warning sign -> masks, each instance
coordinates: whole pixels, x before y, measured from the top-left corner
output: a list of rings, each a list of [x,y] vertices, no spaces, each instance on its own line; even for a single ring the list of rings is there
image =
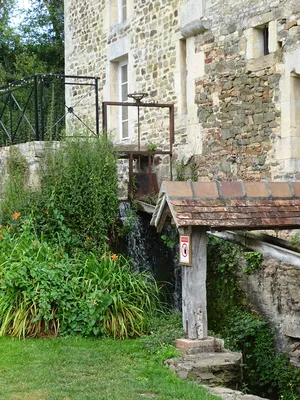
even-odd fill
[[[180,235],[179,252],[179,260],[180,264],[185,265],[190,265],[192,264],[191,255],[191,236],[187,234],[188,235]]]

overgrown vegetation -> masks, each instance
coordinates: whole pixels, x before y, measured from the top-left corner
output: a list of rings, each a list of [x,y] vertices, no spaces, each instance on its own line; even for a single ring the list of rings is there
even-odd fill
[[[286,355],[275,352],[274,337],[272,330],[265,321],[250,309],[248,301],[244,296],[239,283],[239,265],[244,258],[245,267],[243,273],[250,274],[255,272],[261,265],[262,258],[260,254],[255,252],[244,252],[239,247],[210,236],[208,250],[208,275],[207,279],[208,303],[208,316],[209,328],[212,332],[220,334],[225,340],[225,345],[232,350],[242,351],[245,364],[244,372],[245,390],[268,398],[290,400],[298,399],[300,384],[300,370],[291,366]]]
[[[40,190],[28,187],[27,180],[27,172],[28,168],[25,158],[14,148],[8,161],[9,167],[9,177],[4,186],[4,200],[1,204],[2,216],[1,223],[5,225],[11,220],[11,215],[15,212],[19,212],[23,215],[31,216],[33,223],[38,234],[42,234],[51,242],[55,243],[59,240],[61,245],[71,254],[77,247],[87,250],[97,250],[106,243],[112,243],[114,238],[114,229],[119,213],[117,193],[117,173],[116,162],[117,158],[111,143],[104,135],[98,138],[91,138],[71,139],[62,143],[57,150],[51,146],[46,150],[45,155],[41,162],[40,174],[41,178]]]
[[[148,273],[132,273],[129,261],[122,256],[111,253],[108,249],[112,248],[118,213],[116,157],[111,143],[106,137],[73,139],[64,143],[55,151],[50,146],[41,162],[41,176],[40,189],[28,186],[28,166],[23,156],[13,148],[8,162],[9,174],[4,186],[5,200],[1,202],[0,265],[0,335],[8,334],[19,337],[53,336],[78,333],[85,336],[107,336],[122,338],[139,336],[147,331],[149,319],[157,312],[162,312],[163,308],[159,299],[160,291],[153,277]]]
[[[100,259],[96,253],[79,253],[72,258],[65,253],[63,247],[47,243],[43,235],[37,236],[31,220],[21,221],[17,214],[15,224],[1,229],[0,252],[0,336],[7,334],[19,337],[39,337],[45,335],[71,334],[79,333],[85,336],[101,336],[106,335],[118,338],[139,336],[147,330],[149,318],[160,309],[159,290],[152,276],[147,273],[132,274],[129,262],[122,256],[105,252]]]
[[[12,146],[9,150],[9,156],[7,160],[7,175],[4,180],[3,189],[3,196],[5,196],[5,202],[3,199],[0,204],[0,220],[3,225],[11,221],[11,216],[16,212],[28,208],[31,198],[31,194],[28,187],[29,171],[29,167],[26,158],[23,156],[18,148]]]
[[[164,360],[178,355],[178,351],[176,350],[175,345],[176,339],[181,338],[185,336],[182,326],[182,317],[181,313],[170,313],[163,316],[155,316],[150,319],[149,328],[149,335],[142,338],[141,340],[144,346],[151,354],[155,354]]]
[[[198,170],[196,162],[193,159],[188,162],[187,163],[183,157],[181,160],[176,162],[175,164],[176,172],[176,180],[179,181],[185,181],[189,179],[195,182],[199,181],[198,180]]]

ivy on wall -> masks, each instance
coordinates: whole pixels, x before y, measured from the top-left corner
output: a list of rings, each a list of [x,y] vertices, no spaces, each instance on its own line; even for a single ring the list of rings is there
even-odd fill
[[[219,335],[225,339],[225,346],[234,351],[242,351],[245,365],[244,370],[244,390],[273,400],[295,400],[300,398],[300,369],[294,368],[290,363],[287,355],[275,351],[274,335],[269,325],[257,314],[250,309],[249,302],[239,284],[241,273],[249,275],[254,273],[261,267],[262,255],[256,252],[246,252],[240,247],[213,237],[209,237],[208,244],[207,298],[207,304],[209,330]]]

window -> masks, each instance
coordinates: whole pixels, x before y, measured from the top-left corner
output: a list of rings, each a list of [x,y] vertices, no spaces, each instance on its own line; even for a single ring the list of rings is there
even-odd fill
[[[268,25],[262,28],[263,40],[263,49],[264,55],[268,55],[269,53],[269,29]]]
[[[125,22],[127,19],[127,0],[118,0],[119,2],[119,22]]]
[[[107,21],[104,21],[108,28],[114,28],[119,24],[127,23],[131,18],[134,12],[134,0],[105,0],[106,5],[107,17]],[[121,27],[117,27],[117,29],[121,29]]]
[[[121,102],[127,102],[128,100],[128,62],[126,61],[124,62],[119,64],[119,98]],[[121,139],[125,139],[128,138],[129,134],[128,129],[128,107],[121,107],[120,112],[120,123]]]
[[[180,90],[179,97],[181,101],[182,102],[178,105],[180,106],[180,110],[179,110],[181,114],[186,114],[187,112],[187,58],[186,41],[184,40],[180,40],[179,45],[179,59],[180,81]]]
[[[251,28],[245,31],[246,39],[247,37],[246,58],[250,59],[262,57],[274,52],[279,48],[279,44],[277,38],[277,21],[269,21],[271,22]]]

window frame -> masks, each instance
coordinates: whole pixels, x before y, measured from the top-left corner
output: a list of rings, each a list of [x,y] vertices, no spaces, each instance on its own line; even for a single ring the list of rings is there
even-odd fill
[[[128,61],[127,59],[119,63],[118,84],[118,91],[119,101],[122,102],[128,102],[128,83],[129,85],[128,78],[129,74],[128,73]],[[129,139],[129,122],[128,107],[126,107],[127,118],[123,118],[123,113],[125,109],[126,108],[122,106],[121,108],[120,106],[119,118],[120,134],[120,138],[121,140],[125,140]],[[126,76],[126,80],[123,81],[123,77],[122,70],[125,66],[127,67]],[[124,136],[124,129],[123,124],[126,123],[127,125],[127,134],[128,135]],[[123,88],[126,84],[127,88],[126,93],[126,99],[123,92]]]
[[[119,23],[123,23],[127,21],[128,15],[128,7],[127,0],[117,0],[118,2],[118,17]]]

